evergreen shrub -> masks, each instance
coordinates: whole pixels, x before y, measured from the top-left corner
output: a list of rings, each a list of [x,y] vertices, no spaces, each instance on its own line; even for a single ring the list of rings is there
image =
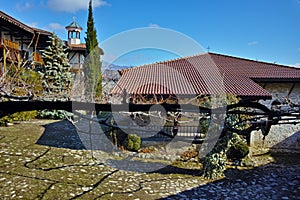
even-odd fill
[[[64,110],[42,110],[38,112],[38,118],[43,119],[65,119],[72,116],[72,113],[68,112]]]
[[[249,153],[249,149],[248,145],[244,142],[240,140],[233,144],[231,146],[228,150],[227,153],[227,158],[231,160],[240,160],[246,157]]]
[[[141,145],[141,140],[140,136],[139,136],[135,134],[129,134],[125,140],[125,142],[124,146],[126,150],[133,151],[138,151],[140,149]]]
[[[6,126],[10,123],[13,123],[19,121],[28,121],[37,117],[38,113],[38,111],[25,111],[23,112],[19,112],[9,115],[6,116],[1,118],[0,121],[0,126]]]

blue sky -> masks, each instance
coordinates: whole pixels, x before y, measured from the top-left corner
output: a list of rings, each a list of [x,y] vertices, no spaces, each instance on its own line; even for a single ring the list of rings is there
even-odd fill
[[[115,35],[133,29],[145,27],[161,28],[176,31],[194,40],[205,49],[209,46],[211,52],[276,63],[300,67],[300,0],[94,0],[94,19],[100,45]],[[1,0],[1,10],[26,24],[51,31],[55,31],[62,39],[68,39],[64,27],[72,22],[74,15],[79,24],[85,29],[86,25],[88,0]],[[153,50],[149,50],[130,52],[115,62],[121,65],[139,65],[173,58],[179,55],[159,50]],[[104,49],[106,55],[111,54]],[[178,46],[185,46],[178,42]]]

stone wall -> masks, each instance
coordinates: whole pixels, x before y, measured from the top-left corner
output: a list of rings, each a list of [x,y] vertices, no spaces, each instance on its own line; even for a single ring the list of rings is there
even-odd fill
[[[261,132],[262,131],[253,131],[251,134],[250,146],[256,149],[261,149],[270,150],[278,152],[300,152],[300,124],[296,125],[273,125],[269,133],[265,138],[265,140],[263,140],[263,136]]]
[[[261,131],[255,131],[251,133],[251,139],[250,143],[251,147],[265,149],[275,151],[279,151],[300,152],[300,124],[293,125],[287,124],[289,125],[273,125],[268,135],[264,141]],[[283,101],[287,96],[294,103],[300,104],[300,83],[296,83],[293,88],[293,83],[269,83],[265,84],[260,84],[272,94],[273,98],[271,100],[259,101],[263,104],[270,108],[271,108],[272,102],[275,100]]]
[[[279,100],[281,101],[287,97],[292,101],[299,104],[300,102],[300,83],[296,83],[293,88],[293,83],[261,83],[260,85],[263,87],[272,94],[272,99],[263,101],[263,100],[259,102],[270,108],[271,108],[271,105],[274,100]]]

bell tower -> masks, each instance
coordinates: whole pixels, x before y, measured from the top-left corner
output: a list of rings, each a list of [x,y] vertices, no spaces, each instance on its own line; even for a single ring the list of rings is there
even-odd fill
[[[82,27],[81,26],[77,24],[75,16],[73,19],[74,19],[72,23],[69,25],[65,27],[68,32],[68,44],[80,44],[80,34],[82,30]]]

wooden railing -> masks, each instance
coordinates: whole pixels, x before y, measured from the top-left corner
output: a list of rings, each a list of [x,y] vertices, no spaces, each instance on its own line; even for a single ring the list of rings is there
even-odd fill
[[[70,63],[71,67],[71,71],[77,73],[77,72],[82,71],[83,67],[83,64],[81,63]]]

